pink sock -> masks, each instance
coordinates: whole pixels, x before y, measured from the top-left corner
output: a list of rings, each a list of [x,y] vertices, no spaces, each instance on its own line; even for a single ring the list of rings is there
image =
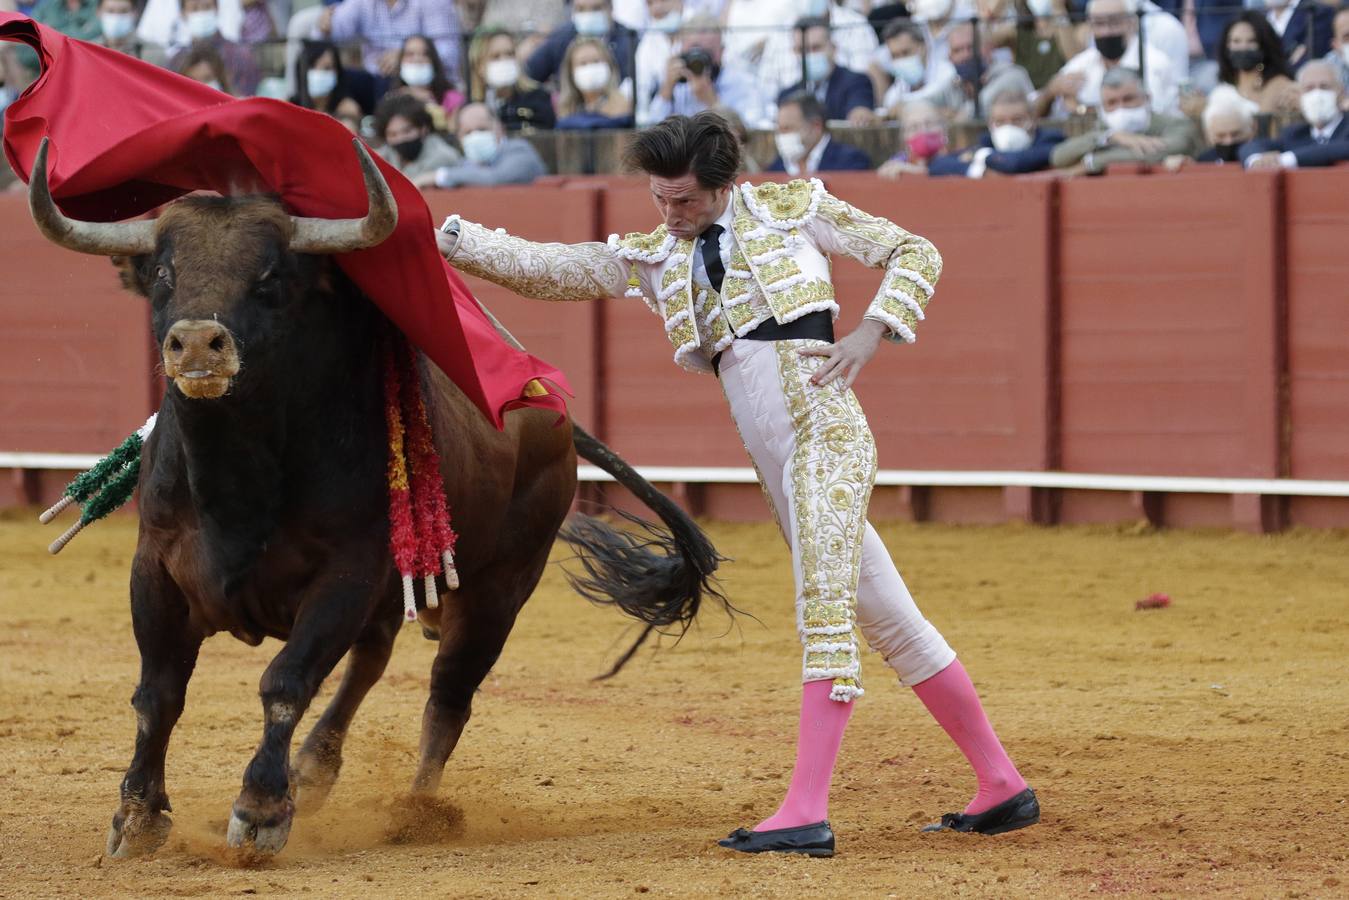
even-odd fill
[[[788,793],[776,813],[756,826],[754,831],[760,831],[794,827],[819,822],[826,819],[828,814],[828,798],[833,770],[844,732],[854,706],[853,702],[838,702],[829,699],[833,680],[825,679],[804,683],[799,728],[797,757]]]
[[[962,663],[957,659],[941,672],[912,688],[934,718],[955,742],[974,769],[978,782],[978,792],[963,811],[967,814],[981,813],[1023,791],[1028,786],[1002,747],[983,710],[977,694]]]

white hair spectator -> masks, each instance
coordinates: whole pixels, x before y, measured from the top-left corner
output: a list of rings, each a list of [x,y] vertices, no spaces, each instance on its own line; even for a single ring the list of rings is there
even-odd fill
[[[1206,133],[1210,133],[1215,119],[1226,116],[1238,117],[1243,129],[1253,129],[1255,125],[1255,116],[1259,108],[1258,104],[1245,98],[1231,85],[1221,84],[1210,93],[1202,115],[1202,120]]]

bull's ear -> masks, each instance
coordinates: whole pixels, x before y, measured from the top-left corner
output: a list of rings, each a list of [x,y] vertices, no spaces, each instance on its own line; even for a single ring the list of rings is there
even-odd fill
[[[151,283],[148,254],[133,257],[119,256],[110,257],[111,262],[118,271],[120,281],[124,289],[148,299]]]

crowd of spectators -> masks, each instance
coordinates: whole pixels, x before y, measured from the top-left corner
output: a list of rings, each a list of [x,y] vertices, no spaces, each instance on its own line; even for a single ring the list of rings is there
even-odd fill
[[[875,170],[883,178],[950,176],[981,178],[1049,171],[1097,176],[1116,163],[1299,168],[1349,161],[1349,3],[1337,8],[1325,0],[569,0],[38,0],[0,0],[0,10],[17,9],[68,35],[141,57],[234,96],[268,96],[328,115],[369,140],[385,159],[422,187],[526,183],[547,171],[531,137],[547,130],[629,129],[712,108],[724,113],[749,145],[755,132],[773,132],[773,153],[750,154],[751,168],[797,175],[836,170]],[[37,76],[37,57],[24,46],[0,47],[0,109]],[[887,139],[886,160],[875,151]]]

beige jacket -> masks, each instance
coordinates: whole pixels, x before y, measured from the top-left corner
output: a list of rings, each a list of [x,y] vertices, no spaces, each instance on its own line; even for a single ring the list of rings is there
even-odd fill
[[[842,253],[870,267],[887,270],[880,288],[865,316],[885,323],[890,340],[911,342],[941,271],[941,258],[931,243],[887,221],[861,211],[829,194],[818,179],[756,185],[743,184],[732,191],[734,241],[723,241],[722,252],[726,272],[721,293],[695,283],[692,272],[695,241],[670,236],[663,225],[652,232],[610,236],[608,243],[544,244],[530,242],[465,221],[459,221],[459,240],[446,258],[462,271],[491,280],[525,296],[548,300],[589,300],[625,294],[640,297],[662,318],[678,364],[692,371],[711,372],[711,357],[770,318],[784,324],[820,309],[838,315],[829,254]]]

